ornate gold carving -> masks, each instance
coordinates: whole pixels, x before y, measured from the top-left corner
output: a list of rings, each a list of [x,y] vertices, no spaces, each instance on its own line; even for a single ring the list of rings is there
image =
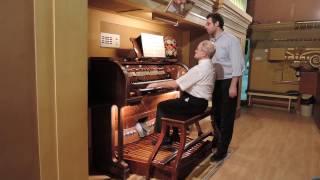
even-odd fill
[[[308,70],[313,69],[311,68],[316,68],[320,69],[320,48],[288,48],[285,54],[285,60],[287,60],[292,61],[290,65],[290,67],[294,68],[295,69],[302,68]]]

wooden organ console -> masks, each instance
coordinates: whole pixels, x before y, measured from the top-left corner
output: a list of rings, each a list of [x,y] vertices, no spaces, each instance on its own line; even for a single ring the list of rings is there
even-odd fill
[[[149,170],[150,165],[154,166],[152,176],[161,179],[172,179],[184,177],[204,158],[211,152],[209,141],[205,141],[202,139],[183,136],[187,144],[194,144],[186,149],[181,158],[175,158],[179,147],[179,142],[174,143],[170,148],[160,148],[156,156],[149,162],[151,156],[155,147],[151,142],[159,140],[158,135],[153,134],[153,129],[157,105],[159,102],[179,97],[180,92],[174,89],[158,88],[146,88],[148,84],[155,82],[160,82],[174,80],[187,73],[188,67],[171,59],[161,58],[143,58],[143,54],[146,53],[142,47],[150,46],[142,35],[137,38],[130,38],[137,58],[126,59],[102,57],[93,57],[89,58],[89,97],[90,115],[91,147],[89,156],[90,158],[90,171],[97,173],[110,174],[115,177],[124,179],[131,173],[149,177]],[[177,161],[181,162],[178,169],[173,168]],[[201,128],[198,122],[196,125],[198,130]],[[159,44],[164,43],[160,39]]]
[[[130,173],[142,175],[147,175],[147,170],[148,160],[153,150],[152,140],[157,140],[158,137],[152,133],[157,104],[162,101],[178,97],[180,92],[172,89],[147,89],[146,87],[149,83],[176,79],[187,72],[187,68],[184,64],[169,62],[162,58],[131,60],[100,57],[93,57],[89,59],[89,102],[91,114],[91,160],[90,169],[97,173],[109,174],[119,178],[125,178]],[[165,167],[174,157],[174,147],[178,148],[178,143],[174,143],[171,149],[161,149],[154,160],[162,167],[155,170],[154,176],[161,179],[167,179],[171,175],[165,172]],[[203,147],[208,151],[208,142],[203,141],[197,144],[183,155],[183,159],[188,159],[192,160],[192,166],[188,163],[182,163],[189,165],[191,169],[202,159],[198,157],[204,154]],[[144,134],[138,131],[137,122],[143,127]],[[187,142],[193,140],[188,136]],[[184,172],[191,172],[184,169]],[[196,164],[195,158],[198,160]]]

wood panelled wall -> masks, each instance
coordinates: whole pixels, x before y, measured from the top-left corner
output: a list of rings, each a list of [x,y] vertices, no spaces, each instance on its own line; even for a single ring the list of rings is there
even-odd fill
[[[256,41],[252,39],[253,43],[253,47],[251,48],[250,65],[249,89],[254,90],[262,90],[267,91],[280,92],[284,93],[290,90],[299,90],[299,82],[296,81],[300,80],[296,77],[296,71],[289,65],[294,61],[285,61],[287,60],[279,61],[274,61],[270,60],[269,55],[270,48],[320,48],[319,41],[278,41],[262,40]],[[288,31],[288,35],[294,35],[296,31]],[[261,34],[261,36],[269,37],[269,34]],[[320,34],[314,34],[315,36],[320,38]]]
[[[178,27],[171,26],[167,25],[163,25],[149,21],[139,19],[131,17],[113,13],[105,11],[98,10],[93,8],[89,8],[89,20],[88,29],[89,33],[88,46],[88,56],[120,57],[125,57],[129,55],[132,45],[129,39],[131,37],[138,37],[142,33],[148,33],[160,35],[165,36],[171,36],[177,40],[178,50],[178,57],[180,61],[187,65],[193,65],[193,52],[196,47],[192,41],[198,42],[198,38],[193,39],[194,36],[190,30],[184,30]],[[120,35],[120,48],[100,48],[100,33],[103,32],[118,34]]]
[[[0,132],[0,179],[9,180],[58,180],[67,179],[88,180],[87,137],[87,65],[87,2],[83,0],[50,0],[46,1],[40,0],[28,1],[12,0],[10,1],[1,1],[0,10],[0,34],[1,38],[0,45],[0,80],[1,84],[0,91],[0,117],[1,121]]]
[[[256,90],[276,92],[286,92],[290,90],[299,90],[299,83],[281,83],[284,81],[297,81],[297,77],[295,75],[295,71],[289,67],[289,63],[283,62],[271,62],[268,58],[269,48],[260,48],[258,47],[252,50],[252,56],[250,66],[250,75],[249,90]]]
[[[290,62],[271,62],[268,58],[268,52],[270,48],[320,48],[320,33],[319,24],[311,24],[306,28],[302,25],[295,24],[295,21],[318,20],[320,19],[319,9],[320,5],[320,1],[316,0],[301,1],[295,0],[281,0],[283,1],[272,0],[268,1],[248,0],[248,13],[253,16],[253,24],[250,28],[250,38],[252,42],[251,51],[251,60],[249,88],[256,90],[264,90],[278,92],[285,92],[289,90],[299,90],[299,83],[277,83],[280,81],[296,81],[299,79],[295,75],[295,71],[289,67]]]
[[[33,2],[25,1],[18,2],[14,0],[10,1],[2,2],[0,6],[0,34],[1,38],[0,45],[0,80],[1,84],[0,103],[0,117],[1,121],[0,132],[0,175],[1,179],[29,179],[40,180],[40,170],[38,145],[37,120],[36,87],[34,36]]]
[[[248,0],[248,13],[253,17],[253,21],[259,23],[270,23],[279,21],[284,22],[292,21],[313,20],[319,20],[320,18],[319,8],[320,8],[320,0],[309,0],[305,1],[299,0],[270,0],[266,1],[258,0]]]

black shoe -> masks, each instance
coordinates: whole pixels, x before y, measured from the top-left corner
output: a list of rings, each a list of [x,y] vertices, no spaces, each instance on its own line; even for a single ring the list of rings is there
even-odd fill
[[[213,149],[217,148],[217,142],[213,141],[211,143],[211,148]]]
[[[180,138],[179,134],[172,134],[171,137],[171,141],[174,142],[180,142]]]
[[[212,156],[211,156],[210,160],[213,162],[218,161],[220,161],[224,159],[227,155],[227,153],[216,153]]]
[[[211,148],[213,149],[217,148],[218,144],[218,138],[214,136],[213,137],[213,138],[211,142]]]

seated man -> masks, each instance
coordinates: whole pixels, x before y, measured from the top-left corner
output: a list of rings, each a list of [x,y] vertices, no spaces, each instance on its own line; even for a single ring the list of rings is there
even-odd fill
[[[183,91],[181,97],[176,99],[172,99],[162,102],[158,104],[157,109],[155,127],[155,133],[161,133],[161,117],[182,116],[190,116],[190,117],[203,112],[207,109],[208,105],[208,100],[210,100],[212,95],[214,83],[214,72],[213,65],[211,59],[215,52],[214,45],[209,40],[205,40],[200,42],[195,52],[194,58],[198,60],[198,64],[192,68],[185,74],[176,80],[149,84],[147,87],[150,88],[155,88],[159,87],[168,88],[175,88],[179,87]],[[174,141],[179,141],[178,129],[174,127],[172,136],[167,130],[163,144],[170,144]]]

